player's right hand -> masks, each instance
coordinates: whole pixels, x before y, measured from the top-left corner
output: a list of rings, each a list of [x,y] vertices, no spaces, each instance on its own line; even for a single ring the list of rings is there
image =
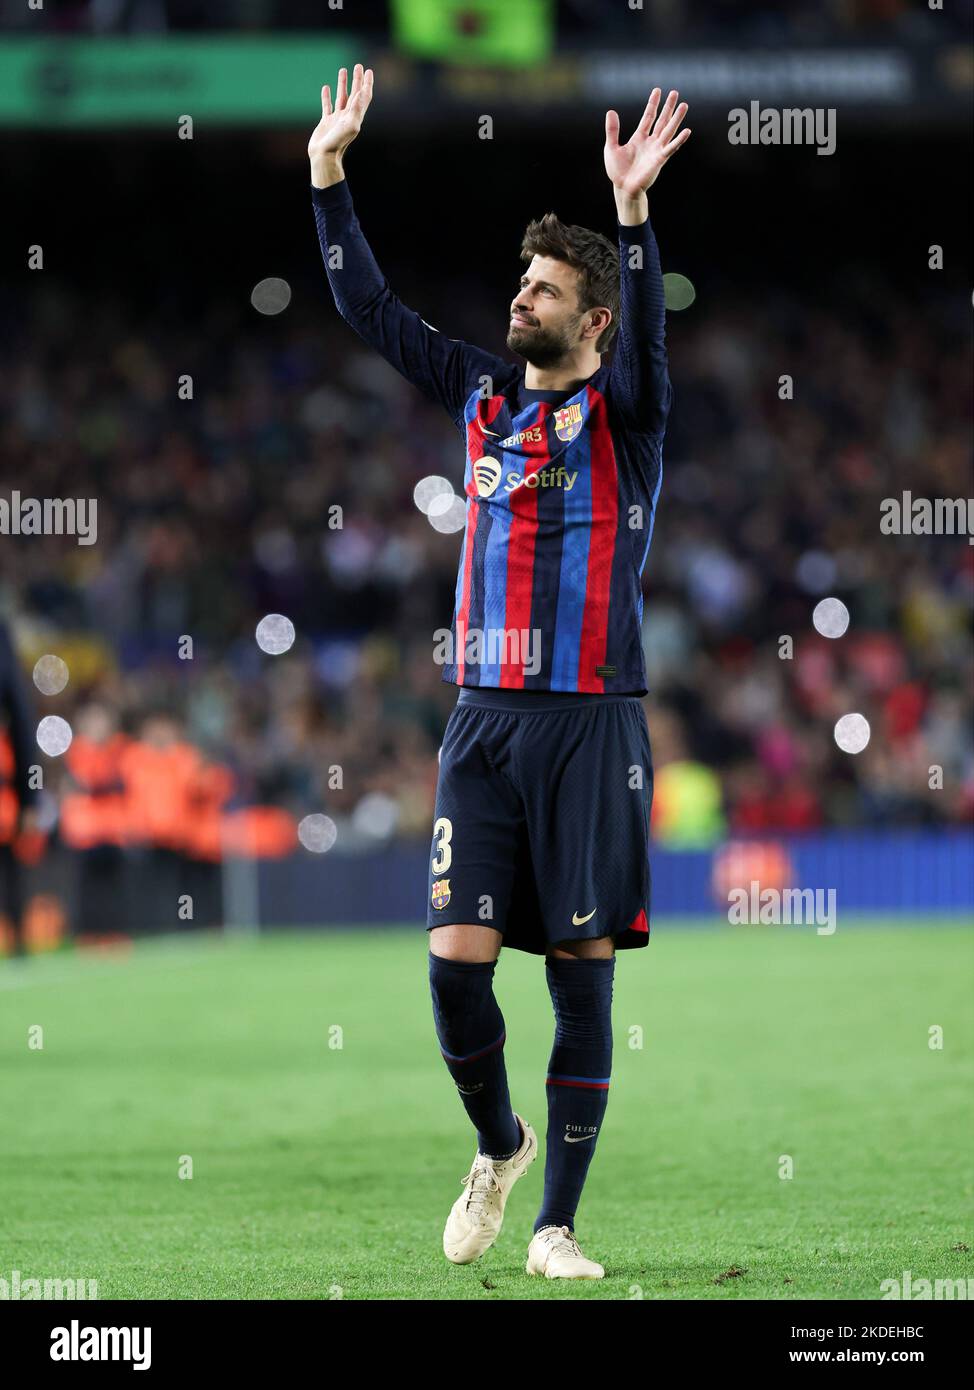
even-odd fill
[[[328,165],[340,164],[343,153],[359,133],[365,113],[372,99],[373,73],[371,69],[365,70],[361,64],[355,64],[352,84],[349,92],[347,68],[340,69],[333,107],[330,87],[326,84],[321,90],[322,116],[309,141],[308,152],[314,174],[316,168],[323,170]]]

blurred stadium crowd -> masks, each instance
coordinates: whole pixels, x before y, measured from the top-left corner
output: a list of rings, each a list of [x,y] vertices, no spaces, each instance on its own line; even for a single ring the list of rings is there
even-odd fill
[[[71,681],[57,696],[31,689],[34,715],[62,714],[76,735],[66,757],[45,759],[47,785],[60,799],[67,841],[86,848],[117,835],[205,860],[219,854],[219,818],[254,807],[252,831],[271,854],[298,817],[321,810],[334,819],[345,844],[430,831],[440,734],[457,695],[433,662],[433,632],[450,624],[460,536],[439,534],[412,501],[416,482],[434,473],[461,487],[461,446],[449,421],[339,324],[322,283],[320,299],[271,318],[215,301],[189,338],[184,315],[139,316],[121,296],[98,304],[45,285],[9,316],[0,391],[5,482],[28,496],[98,498],[98,543],[82,547],[66,537],[4,538],[0,548],[0,599],[27,673],[43,653],[66,660]],[[651,689],[647,709],[657,771],[653,829],[661,844],[708,844],[727,831],[963,822],[974,812],[971,621],[974,551],[965,538],[882,535],[879,504],[885,496],[952,497],[965,492],[969,363],[956,307],[928,295],[922,308],[860,278],[845,290],[842,316],[777,296],[763,305],[732,293],[667,320],[674,397],[655,534],[644,576],[644,639]],[[298,630],[294,648],[275,658],[258,649],[254,627],[265,613],[285,613]],[[814,632],[811,610],[822,596],[838,595],[851,610],[850,630],[835,642]],[[855,710],[870,720],[872,741],[855,757],[835,747],[834,721]],[[500,330],[481,291],[479,342],[496,345]],[[193,376],[194,400],[175,400],[175,376]],[[781,373],[794,377],[794,400],[779,399]],[[476,298],[477,288],[451,281],[450,295]]]
[[[638,6],[605,4],[605,0],[552,0],[551,9],[560,39],[586,41],[595,36],[603,43],[631,39],[635,26],[645,26],[659,42],[678,42],[691,36],[694,42],[798,43],[837,39],[881,38],[883,42],[934,40],[968,36],[971,17],[970,0],[943,6],[935,12],[906,0],[697,0],[690,6],[678,0],[642,0]],[[332,6],[325,0],[159,0],[48,0],[42,11],[31,11],[19,0],[0,0],[0,21],[4,28],[72,34],[199,32],[233,29],[254,32],[348,28],[387,37],[398,5],[408,5],[410,0],[358,0],[346,6]]]

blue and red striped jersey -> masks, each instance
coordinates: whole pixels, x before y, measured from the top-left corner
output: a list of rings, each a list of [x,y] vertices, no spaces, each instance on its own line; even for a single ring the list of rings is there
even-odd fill
[[[319,239],[336,307],[356,332],[419,389],[448,409],[464,440],[466,516],[450,635],[439,647],[444,679],[463,686],[602,694],[647,693],[641,635],[643,607],[641,577],[650,543],[662,475],[662,444],[671,398],[664,340],[664,297],[658,250],[649,221],[634,227],[619,226],[621,297],[618,337],[612,359],[573,393],[526,389],[523,368],[459,340],[446,338],[400,302],[380,272],[355,215],[346,180],[325,189],[311,188]]]

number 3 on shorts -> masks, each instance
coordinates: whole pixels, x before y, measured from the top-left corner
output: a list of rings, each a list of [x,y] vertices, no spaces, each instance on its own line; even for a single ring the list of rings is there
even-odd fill
[[[450,844],[452,833],[452,823],[450,819],[441,816],[435,821],[433,829],[435,838],[434,842],[438,851],[431,864],[431,871],[435,874],[441,874],[448,870],[452,861],[452,850]]]

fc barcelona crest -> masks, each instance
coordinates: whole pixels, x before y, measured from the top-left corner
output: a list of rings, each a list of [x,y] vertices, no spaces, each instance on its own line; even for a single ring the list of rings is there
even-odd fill
[[[556,435],[561,442],[569,443],[576,438],[581,430],[583,422],[581,403],[574,402],[555,411],[553,416]]]
[[[445,908],[449,903],[451,896],[451,892],[449,879],[442,879],[434,882],[432,886],[431,900],[433,908],[439,910]]]

